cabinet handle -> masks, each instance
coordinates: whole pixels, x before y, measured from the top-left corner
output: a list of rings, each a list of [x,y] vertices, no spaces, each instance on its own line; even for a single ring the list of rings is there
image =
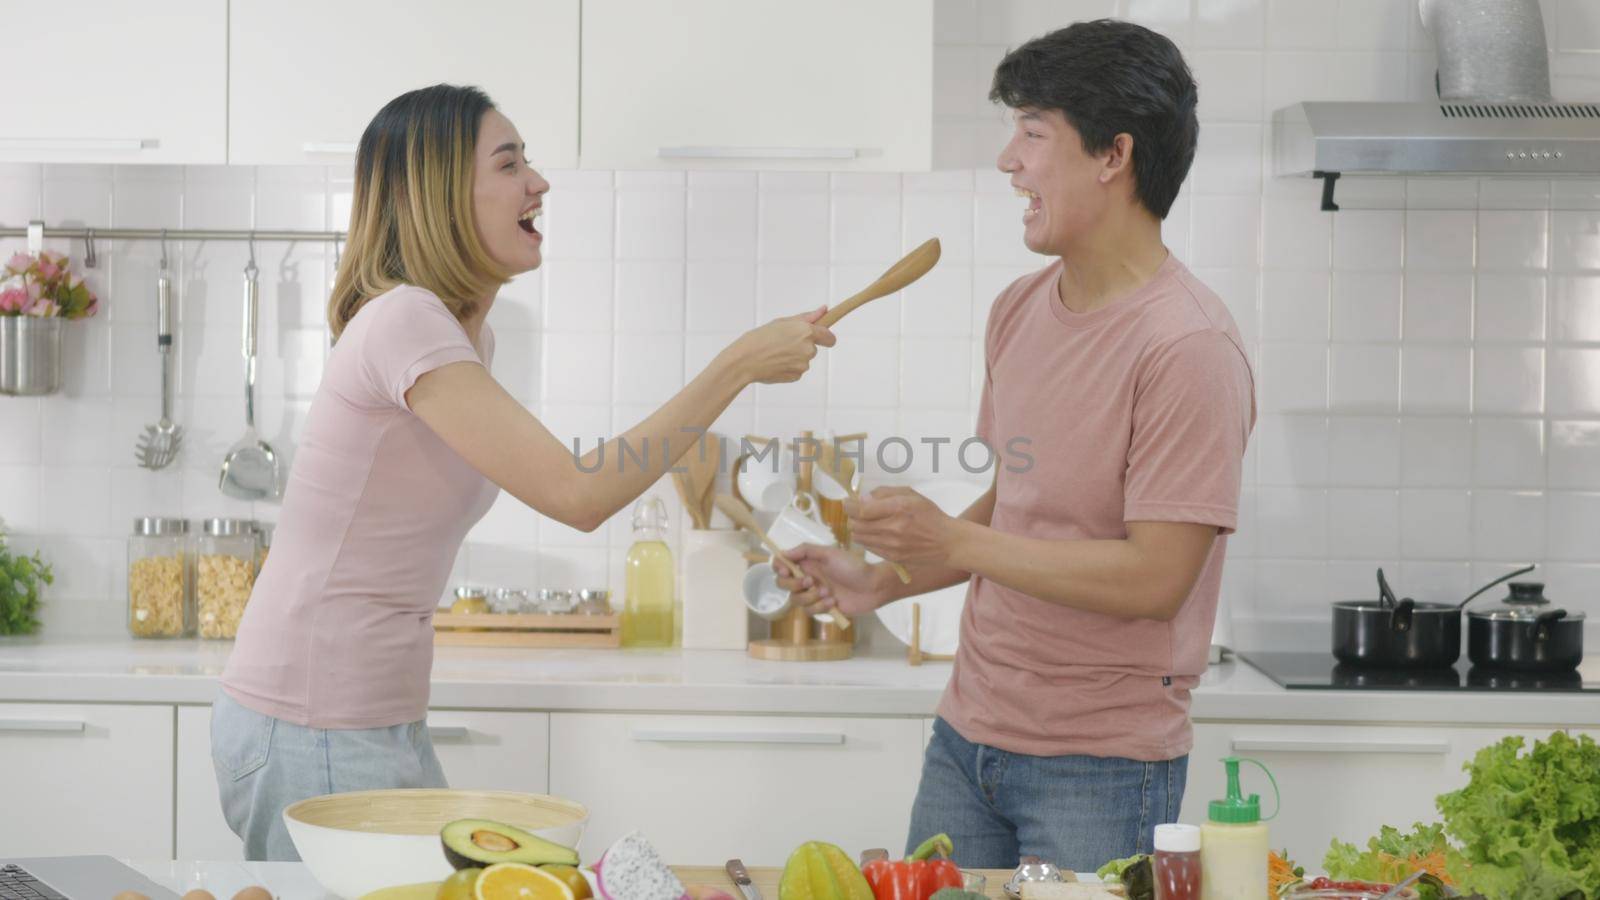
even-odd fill
[[[42,732],[81,733],[86,730],[86,723],[81,720],[19,719],[0,719],[0,732]]]
[[[303,152],[310,154],[339,155],[354,155],[357,151],[357,144],[352,142],[307,142],[302,145]]]
[[[663,743],[729,743],[752,744],[816,745],[841,745],[845,743],[845,734],[836,732],[786,732],[711,730],[637,729],[631,729],[631,737],[636,742]]]
[[[1255,739],[1244,738],[1232,740],[1232,748],[1235,753],[1254,752],[1364,754],[1446,755],[1450,750],[1449,742],[1363,741],[1322,741],[1310,739]]]
[[[469,728],[462,726],[428,726],[428,733],[432,741],[451,741],[466,740],[470,735]]]
[[[799,160],[830,159],[855,159],[859,152],[854,148],[808,148],[713,146],[658,147],[658,157],[672,159],[776,159]]]
[[[48,138],[9,138],[0,140],[0,149],[7,150],[129,152],[144,150],[144,141],[137,139]]]

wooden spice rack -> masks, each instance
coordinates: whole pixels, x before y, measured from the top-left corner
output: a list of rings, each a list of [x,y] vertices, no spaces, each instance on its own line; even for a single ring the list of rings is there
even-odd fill
[[[440,612],[434,615],[434,646],[464,646],[561,649],[608,649],[621,647],[621,619],[620,615],[482,613],[460,614]]]

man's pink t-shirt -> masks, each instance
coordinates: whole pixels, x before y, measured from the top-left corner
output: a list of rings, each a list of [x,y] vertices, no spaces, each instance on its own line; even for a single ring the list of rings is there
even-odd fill
[[[964,609],[959,652],[938,713],[968,740],[1031,756],[1087,755],[1153,761],[1180,757],[1192,747],[1188,695],[1206,668],[1227,539],[1237,523],[1242,460],[1255,415],[1253,378],[1238,330],[1223,302],[1170,255],[1153,278],[1132,293],[1090,313],[1073,313],[1057,297],[1061,260],[1013,283],[994,301],[986,337],[987,374],[977,432],[997,452],[997,496],[991,526],[1001,532],[1050,540],[1114,540],[1127,538],[1126,522],[1161,521],[1212,525],[1220,533],[1190,594],[1173,621],[1121,618],[1052,604],[974,575]]]
[[[385,727],[425,719],[432,657],[432,618],[466,531],[486,513],[500,490],[453,451],[409,409],[404,395],[424,372],[458,361],[488,366],[493,357],[493,333],[484,326],[481,355],[457,319],[433,292],[405,284],[369,301],[348,324],[331,353],[294,459],[271,552],[255,585],[221,684],[240,705],[302,726],[347,729]]]

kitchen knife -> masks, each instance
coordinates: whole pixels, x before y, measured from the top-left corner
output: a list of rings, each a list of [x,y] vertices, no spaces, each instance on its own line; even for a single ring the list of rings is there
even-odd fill
[[[751,879],[742,860],[735,858],[726,862],[725,869],[730,878],[746,900],[762,900],[762,895]]]

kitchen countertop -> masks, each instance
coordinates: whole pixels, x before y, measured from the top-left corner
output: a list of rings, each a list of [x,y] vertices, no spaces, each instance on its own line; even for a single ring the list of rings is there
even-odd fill
[[[461,709],[931,717],[950,673],[949,663],[930,663],[913,669],[899,653],[826,663],[758,662],[737,651],[537,650],[443,647],[435,651],[431,707]],[[1371,691],[1286,691],[1247,663],[1232,660],[1210,667],[1193,696],[1191,715],[1195,720],[1439,724],[1494,724],[1575,727],[1600,725],[1600,706],[1592,694]],[[232,643],[211,641],[73,640],[36,638],[0,638],[0,702],[209,704]]]
[[[244,887],[259,885],[268,889],[277,900],[337,900],[336,896],[323,889],[302,862],[210,862],[186,861],[122,860],[129,866],[159,884],[181,895],[198,888],[208,890],[220,900],[227,900]],[[1098,881],[1093,875],[1076,876],[1082,881]]]

